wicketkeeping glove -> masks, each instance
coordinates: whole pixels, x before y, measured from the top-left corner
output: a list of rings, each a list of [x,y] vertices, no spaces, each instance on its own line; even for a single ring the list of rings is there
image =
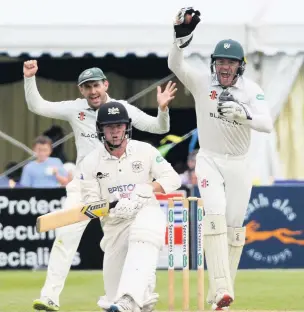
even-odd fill
[[[192,33],[195,29],[197,25],[201,20],[199,16],[200,16],[200,12],[198,10],[194,10],[193,7],[185,7],[187,8],[182,8],[178,13],[175,19],[174,23],[174,27],[175,41],[177,44],[178,48],[182,49],[189,45],[193,37]]]
[[[217,109],[220,116],[226,119],[231,120],[241,121],[248,120],[252,120],[251,114],[249,109],[247,105],[243,103],[240,102],[234,98],[232,94],[230,94],[228,90],[225,90],[220,94]]]

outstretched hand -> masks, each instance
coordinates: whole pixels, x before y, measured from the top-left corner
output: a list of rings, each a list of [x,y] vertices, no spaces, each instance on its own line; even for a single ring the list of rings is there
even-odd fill
[[[160,86],[157,87],[157,100],[159,107],[161,111],[165,111],[167,109],[168,105],[175,97],[175,93],[177,92],[176,83],[172,83],[172,81],[169,81],[165,88],[163,92]]]

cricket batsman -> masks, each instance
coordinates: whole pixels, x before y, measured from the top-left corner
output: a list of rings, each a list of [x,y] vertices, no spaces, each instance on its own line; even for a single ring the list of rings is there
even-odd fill
[[[245,229],[243,223],[250,196],[252,185],[252,178],[248,154],[252,129],[257,131],[270,133],[273,127],[273,123],[268,110],[268,105],[264,98],[264,93],[256,83],[243,77],[246,65],[246,61],[243,48],[239,42],[229,39],[221,40],[216,46],[211,56],[210,71],[202,72],[192,67],[184,60],[183,51],[191,42],[195,28],[200,21],[200,12],[190,7],[179,10],[174,22],[174,42],[169,53],[168,66],[191,93],[194,96],[200,149],[196,159],[196,172],[200,194],[203,200],[205,213],[204,224],[205,254],[207,265],[210,285],[207,300],[214,310],[227,310],[234,299],[234,282],[239,262],[245,242]]]
[[[101,69],[97,68],[91,68],[84,71],[79,75],[78,82],[78,86],[83,99],[79,98],[75,100],[58,102],[50,102],[43,99],[39,93],[36,83],[35,75],[38,69],[37,60],[31,60],[25,62],[23,66],[25,95],[26,100],[29,110],[39,115],[51,118],[55,118],[68,121],[74,131],[77,154],[76,171],[84,157],[100,143],[96,133],[96,113],[99,108],[106,103],[112,101],[107,92],[109,86],[109,82]],[[35,310],[59,311],[59,297],[62,290],[74,256],[76,252],[83,233],[89,221],[86,221],[59,229],[51,251],[45,284],[41,291],[40,299],[34,300],[33,305]],[[159,86],[157,91],[158,113],[157,117],[153,117],[122,100],[119,101],[127,110],[133,121],[132,125],[139,130],[160,134],[168,132],[170,128],[170,123],[168,105],[173,98],[177,90],[174,83],[169,82],[163,92]],[[79,204],[81,199],[80,190],[80,183],[75,179],[66,186],[67,196],[63,209],[67,209]]]
[[[104,252],[103,272],[105,295],[99,299],[98,306],[109,312],[122,311],[131,311],[138,312],[142,310],[145,302],[150,304],[150,312],[157,301],[157,297],[154,293],[156,269],[159,257],[159,253],[165,242],[166,218],[154,193],[169,193],[181,187],[181,179],[169,163],[160,155],[159,151],[149,144],[131,139],[131,121],[125,106],[118,102],[108,102],[99,108],[97,120],[97,129],[98,137],[102,144],[85,157],[80,165],[80,181],[82,193],[82,202],[88,203],[106,199],[110,202],[119,200],[115,207],[110,211],[110,215],[102,220],[104,236],[101,242],[101,247]]]

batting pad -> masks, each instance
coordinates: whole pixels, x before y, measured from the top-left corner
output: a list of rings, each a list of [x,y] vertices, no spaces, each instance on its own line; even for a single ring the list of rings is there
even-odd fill
[[[230,273],[228,257],[228,251],[227,228],[225,217],[222,215],[206,215],[203,220],[204,224],[205,254],[207,265],[210,284],[210,291],[214,301],[215,301],[215,294],[219,292],[222,293],[228,293],[232,298],[234,297]]]
[[[238,267],[242,253],[246,238],[246,227],[237,227],[239,228],[228,227],[227,229],[228,245],[229,265],[232,282],[233,285],[235,279]]]

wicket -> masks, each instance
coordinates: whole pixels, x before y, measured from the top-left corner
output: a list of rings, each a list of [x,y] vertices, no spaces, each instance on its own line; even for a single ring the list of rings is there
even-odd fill
[[[190,311],[190,291],[189,268],[189,214],[190,202],[197,202],[197,279],[197,291],[198,311],[204,311],[204,262],[203,239],[203,204],[202,199],[195,197],[190,197],[186,198],[180,197],[176,197],[168,199],[168,285],[169,283],[168,295],[169,311],[173,311],[175,299],[174,284],[175,265],[174,262],[174,214],[175,202],[182,202],[183,205],[182,210],[182,254],[183,284],[183,288],[182,311]]]

